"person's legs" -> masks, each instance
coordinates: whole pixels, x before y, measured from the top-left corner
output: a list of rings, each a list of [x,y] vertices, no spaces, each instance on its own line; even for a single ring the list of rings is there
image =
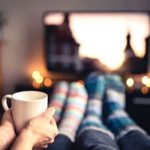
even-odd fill
[[[118,140],[118,144],[121,150],[134,150],[132,149],[137,150],[150,150],[150,137],[137,130],[133,130],[135,131],[131,131],[123,137]]]
[[[70,85],[70,89],[68,95],[67,102],[63,118],[62,117],[62,121],[59,126],[59,133],[65,135],[66,135],[74,142],[76,134],[76,132],[83,118],[85,112],[87,101],[87,93],[83,85],[79,83],[72,82]]]
[[[107,126],[115,135],[118,142],[119,146],[121,149],[122,150],[133,150],[131,149],[138,150],[146,150],[150,149],[150,140],[148,136],[146,134],[144,130],[139,127],[127,113],[124,109],[125,105],[125,92],[124,94],[125,89],[124,85],[120,77],[116,75],[106,75],[106,98],[104,102],[104,107],[106,115],[106,120]]]
[[[62,134],[58,134],[60,135],[56,136],[55,141],[54,143],[48,145],[48,146],[47,150],[72,150],[73,144],[73,143],[68,136]]]
[[[69,84],[65,81],[61,81],[57,83],[54,88],[52,96],[50,101],[49,106],[53,106],[54,107],[56,112],[55,111],[55,115],[54,117],[56,122],[59,123],[62,116],[64,107],[65,105],[68,92],[69,88]]]
[[[83,85],[82,84],[73,82],[73,83],[70,84],[70,86],[68,94],[67,101],[63,117],[58,128],[59,132],[59,134],[56,138],[54,143],[49,145],[48,148],[48,150],[71,150],[75,139],[76,133],[77,130],[84,115],[85,110],[87,102],[87,94],[85,89]]]
[[[103,132],[103,131],[101,132],[98,127],[94,127],[93,125],[94,129],[91,128],[87,129],[84,131],[78,136],[77,137],[75,145],[77,150],[118,150],[118,147],[114,141],[114,140],[110,135]]]
[[[113,136],[107,129],[104,125],[101,120],[102,112],[102,101],[101,101],[103,97],[105,88],[105,83],[104,76],[99,76],[98,74],[94,73],[89,76],[85,82],[85,85],[89,96],[85,117],[81,123],[78,133],[76,137],[76,149],[81,150],[118,150],[118,148],[115,142],[114,141]]]

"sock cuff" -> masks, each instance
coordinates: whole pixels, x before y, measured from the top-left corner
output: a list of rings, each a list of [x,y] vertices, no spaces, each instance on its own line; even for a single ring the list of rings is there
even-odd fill
[[[129,126],[120,132],[116,137],[117,142],[120,138],[122,138],[127,134],[132,131],[139,131],[144,134],[146,135],[147,134],[146,131],[139,127],[135,125],[131,126]]]
[[[77,136],[79,137],[82,133],[88,130],[94,130],[105,134],[109,136],[113,139],[115,139],[114,135],[112,134],[114,133],[112,133],[108,130],[101,128],[93,126],[88,127],[90,126],[86,127],[82,129],[79,131]]]

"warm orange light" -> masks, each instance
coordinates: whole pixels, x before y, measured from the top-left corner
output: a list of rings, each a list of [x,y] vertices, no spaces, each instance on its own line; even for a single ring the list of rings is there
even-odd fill
[[[150,78],[148,78],[146,85],[148,87],[150,87]]]
[[[79,80],[78,82],[83,85],[84,85],[84,81],[83,80]]]
[[[34,72],[33,70],[32,77],[32,78],[36,80],[41,77],[41,75],[39,71],[35,70]]]
[[[33,88],[38,89],[42,86],[41,85],[35,81],[33,81],[32,84]]]
[[[146,86],[150,88],[150,79],[148,79]]]
[[[143,94],[147,94],[149,90],[148,91],[148,87],[144,86],[141,88],[142,95]]]
[[[126,84],[128,87],[132,87],[134,84],[134,79],[133,78],[129,78],[126,80]]]
[[[148,80],[148,77],[147,76],[143,76],[141,80],[144,85],[146,85]]]
[[[49,87],[52,85],[52,80],[50,78],[46,78],[44,81],[44,86]]]
[[[43,82],[44,78],[39,71],[35,70],[34,72],[33,70],[32,77],[35,81],[36,82],[39,84],[41,84]]]
[[[141,80],[143,84],[147,86],[148,87],[150,87],[150,78],[147,76],[143,76]]]
[[[129,93],[135,92],[134,91],[135,89],[133,88],[135,87],[131,87],[127,89]]]
[[[35,81],[40,84],[42,83],[44,79],[43,76],[41,76],[36,80]]]

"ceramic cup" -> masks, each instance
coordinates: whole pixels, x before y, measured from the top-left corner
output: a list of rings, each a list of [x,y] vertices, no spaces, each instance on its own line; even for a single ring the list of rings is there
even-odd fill
[[[48,95],[45,93],[38,91],[24,91],[20,92],[17,92],[11,95],[10,94],[6,95],[2,98],[2,105],[5,111],[9,110],[11,108],[12,110],[12,115],[15,127],[17,132],[19,132],[30,119],[40,114],[46,110],[48,106]],[[8,105],[8,101],[11,101],[11,107],[9,107]]]

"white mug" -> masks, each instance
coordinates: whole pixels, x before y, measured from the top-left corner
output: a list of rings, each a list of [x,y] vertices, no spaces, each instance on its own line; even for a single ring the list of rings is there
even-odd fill
[[[14,123],[17,133],[18,132],[22,131],[21,130],[30,119],[40,114],[46,110],[48,106],[48,95],[45,93],[38,91],[21,91],[23,92],[18,92],[11,95],[10,94],[6,95],[2,98],[2,105],[5,111],[9,110],[10,109],[8,105],[8,100],[12,100],[11,101],[12,116]]]

